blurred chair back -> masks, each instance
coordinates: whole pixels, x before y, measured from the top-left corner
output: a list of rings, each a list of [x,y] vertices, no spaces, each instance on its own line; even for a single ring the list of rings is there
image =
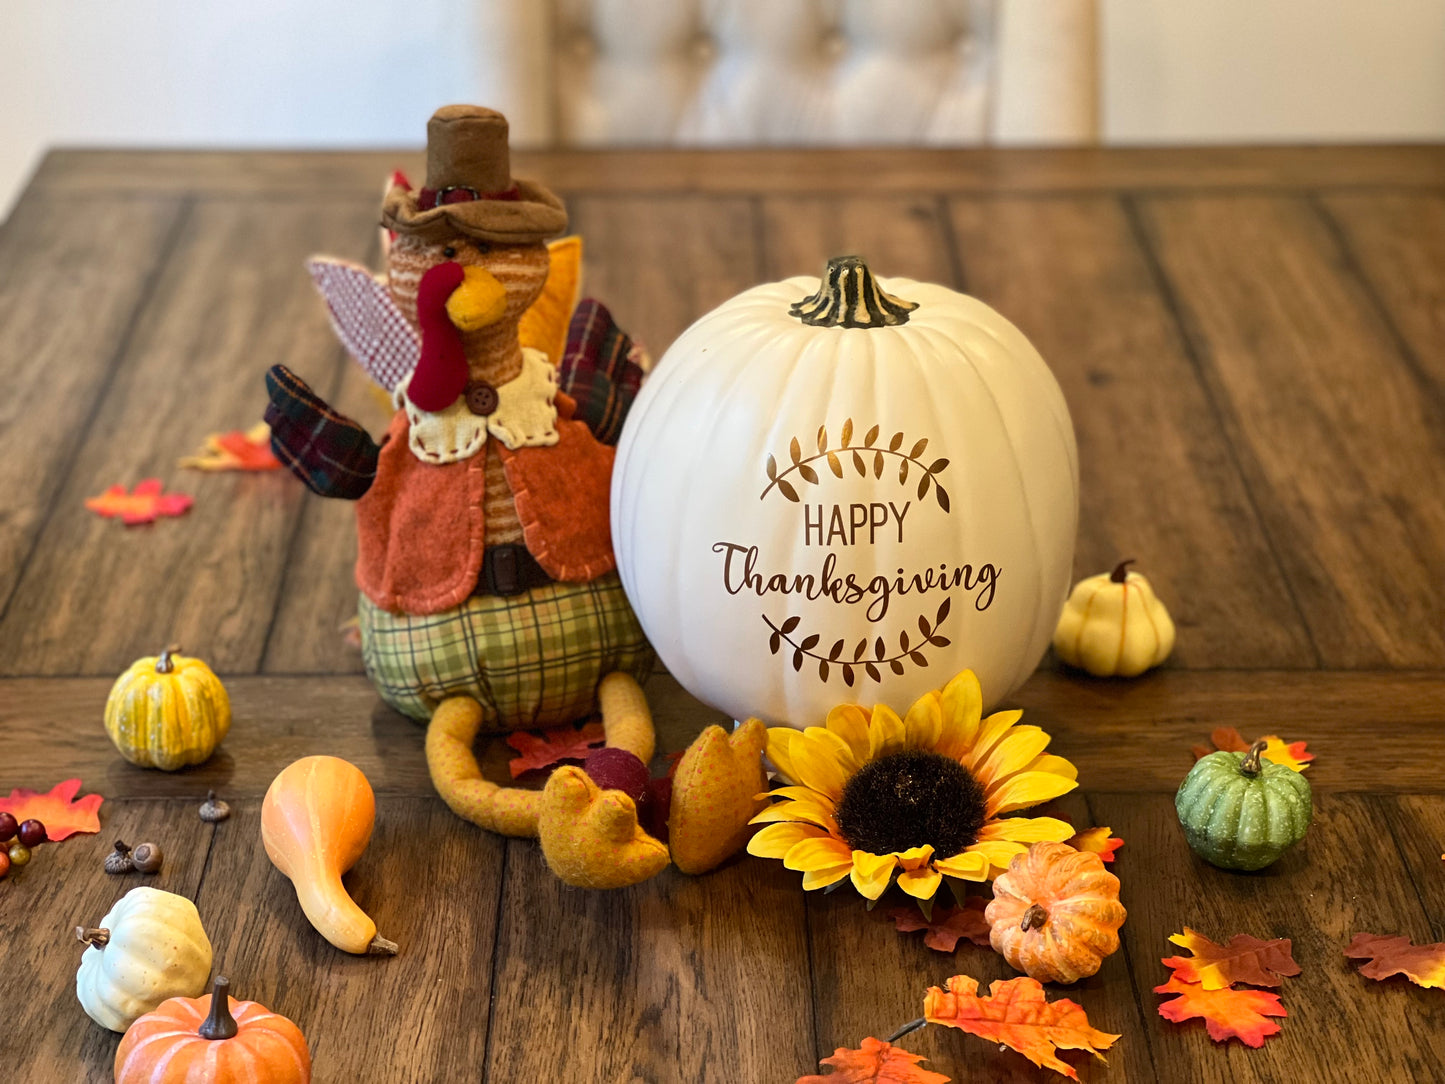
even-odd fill
[[[483,99],[508,113],[516,142],[534,145],[858,145],[891,143],[921,145],[1085,143],[1097,137],[1096,1],[1092,0],[482,0],[480,36]]]

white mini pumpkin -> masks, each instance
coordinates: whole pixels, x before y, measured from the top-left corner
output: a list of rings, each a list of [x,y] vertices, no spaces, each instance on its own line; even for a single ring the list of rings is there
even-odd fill
[[[1024,682],[1046,650],[1069,584],[1078,510],[1077,452],[1069,412],[1052,373],[1025,337],[991,307],[942,286],[901,279],[876,281],[857,256],[831,260],[824,279],[798,278],[751,288],[698,320],[668,350],[633,406],[619,444],[612,487],[612,533],[621,577],[636,614],[668,669],[699,699],[734,716],[802,727],[821,724],[829,708],[844,700],[886,703],[899,711],[965,667],[977,672],[989,706]]]
[[[212,962],[212,948],[194,904],[185,897],[149,887],[137,887],[118,900],[95,929],[77,927],[77,936],[87,944],[77,975],[76,992],[83,1009],[97,1024],[122,1033],[139,1017],[154,1010],[169,997],[197,997],[207,988]]]
[[[1175,644],[1176,630],[1172,618],[1145,576],[1127,569],[1132,560],[1125,560],[1111,571],[1082,579],[1071,592],[1054,632],[1053,645],[1060,660],[1098,677],[1135,677],[1166,660]]]

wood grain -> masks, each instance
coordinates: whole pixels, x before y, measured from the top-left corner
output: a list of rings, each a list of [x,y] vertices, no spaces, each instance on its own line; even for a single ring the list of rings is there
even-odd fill
[[[1238,447],[1247,483],[1325,666],[1435,667],[1445,663],[1445,491],[1422,481],[1445,476],[1445,407],[1426,396],[1357,277],[1343,266],[1336,239],[1310,204],[1294,197],[1224,197],[1151,199],[1141,206],[1141,218],[1184,320],[1208,387],[1221,410],[1224,435]]]
[[[546,1081],[572,1079],[692,1084],[791,1079],[813,1064],[808,1005],[808,958],[803,933],[803,901],[792,874],[748,858],[699,878],[687,878],[671,868],[650,882],[613,892],[584,891],[561,884],[546,867],[534,841],[510,841],[498,939],[492,1033],[487,1066],[488,1080]]]
[[[1075,555],[1076,579],[1106,570],[1132,556],[1168,606],[1180,632],[1171,667],[1296,667],[1317,665],[1318,659],[1208,397],[1184,350],[1182,338],[1118,201],[1107,197],[1056,199],[954,200],[950,207],[969,292],[994,306],[1024,331],[1051,366],[1070,406],[1080,450],[1080,530]]]
[[[906,277],[960,287],[954,254],[949,245],[949,227],[938,199],[927,197],[769,197],[762,202],[765,244],[763,277],[769,281],[796,275],[820,276],[829,258],[849,254],[862,254],[876,274],[887,277]]]
[[[281,571],[304,491],[282,471],[259,475],[182,473],[175,465],[212,431],[246,427],[259,418],[266,399],[261,375],[272,362],[288,363],[303,375],[324,374],[327,386],[343,360],[301,264],[305,256],[322,246],[353,254],[370,238],[376,209],[367,204],[324,201],[283,203],[220,202],[197,205],[154,288],[98,413],[68,439],[79,443],[73,468],[55,495],[55,507],[0,625],[0,673],[114,674],[146,652],[177,641],[225,672],[256,670],[275,609]],[[129,486],[152,475],[196,497],[188,517],[130,529],[85,510],[83,500],[118,482]]]
[[[212,836],[212,827],[199,820],[193,803],[106,800],[100,809],[101,831],[96,835],[82,835],[34,849],[31,861],[0,882],[0,945],[4,945],[0,984],[7,1010],[3,1048],[6,1076],[15,1081],[113,1081],[112,1064],[120,1036],[89,1020],[76,997],[75,977],[83,950],[72,932],[76,925],[94,925],[131,889],[147,885],[194,899],[200,886]],[[118,837],[133,845],[148,841],[162,846],[164,865],[157,875],[112,876],[101,865]],[[212,936],[217,927],[202,913],[203,924]]]
[[[87,424],[109,386],[114,358],[126,346],[135,310],[145,301],[183,213],[176,199],[102,200],[63,204],[23,199],[0,235],[0,305],[5,333],[0,338],[0,381],[6,390],[0,401],[0,493],[4,494],[4,511],[0,513],[0,616],[5,610],[58,490],[65,480]]]
[[[1218,941],[1241,932],[1264,938],[1289,937],[1303,974],[1286,980],[1279,993],[1289,1015],[1259,1051],[1210,1041],[1200,1021],[1176,1026],[1153,1014],[1146,1031],[1160,1079],[1183,1082],[1272,1082],[1294,1078],[1307,1065],[1311,1080],[1332,1081],[1432,1079],[1445,1058],[1445,1001],[1365,987],[1341,953],[1355,931],[1425,927],[1421,904],[1409,880],[1388,867],[1392,835],[1381,801],[1364,795],[1315,795],[1315,819],[1305,840],[1274,865],[1251,875],[1219,870],[1196,858],[1185,845],[1169,797],[1094,793],[1088,800],[1095,816],[1128,841],[1122,854],[1147,857],[1151,890],[1139,883],[1131,896],[1124,936],[1141,1005],[1152,1015],[1162,998],[1151,991],[1168,977],[1158,958],[1175,953],[1167,938],[1187,925]]]

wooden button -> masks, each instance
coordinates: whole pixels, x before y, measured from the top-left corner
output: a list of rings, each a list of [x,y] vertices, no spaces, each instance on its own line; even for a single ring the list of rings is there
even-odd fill
[[[469,410],[474,414],[480,416],[488,416],[496,410],[499,402],[498,394],[495,388],[486,381],[473,380],[468,382],[465,393],[466,401]]]

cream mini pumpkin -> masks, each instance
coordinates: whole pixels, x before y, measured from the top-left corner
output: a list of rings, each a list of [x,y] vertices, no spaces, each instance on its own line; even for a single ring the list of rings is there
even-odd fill
[[[76,927],[76,936],[87,945],[77,975],[76,992],[84,1011],[97,1023],[113,1031],[125,1032],[136,1019],[172,997],[199,995],[206,987],[212,962],[212,948],[194,904],[185,897],[154,888],[138,886],[116,902],[97,927]]]
[[[109,695],[105,711],[105,727],[110,738],[125,759],[134,764],[169,771],[204,762],[227,735],[232,720],[228,694],[220,681],[203,660],[181,654],[178,648],[167,648],[158,656],[139,659],[117,679]]]
[[[1089,577],[1076,584],[1057,623],[1053,639],[1054,650],[1062,661],[1100,677],[1115,676],[1134,677],[1162,663],[1171,653],[1175,640],[1175,626],[1166,608],[1159,600],[1147,578],[1126,568],[1133,561],[1123,561],[1110,572]]]
[[[756,716],[772,724],[818,725],[839,699],[887,705],[900,713],[947,675],[971,667],[979,676],[986,710],[1026,680],[1045,651],[1069,583],[1077,516],[1077,456],[1071,419],[1059,387],[1040,355],[1017,329],[984,303],[944,287],[903,279],[875,280],[860,258],[831,260],[823,279],[795,278],[749,289],[698,320],[674,343],[638,396],[621,438],[612,481],[612,537],[624,586],[645,631],[672,674],[699,699],[740,719]]]

